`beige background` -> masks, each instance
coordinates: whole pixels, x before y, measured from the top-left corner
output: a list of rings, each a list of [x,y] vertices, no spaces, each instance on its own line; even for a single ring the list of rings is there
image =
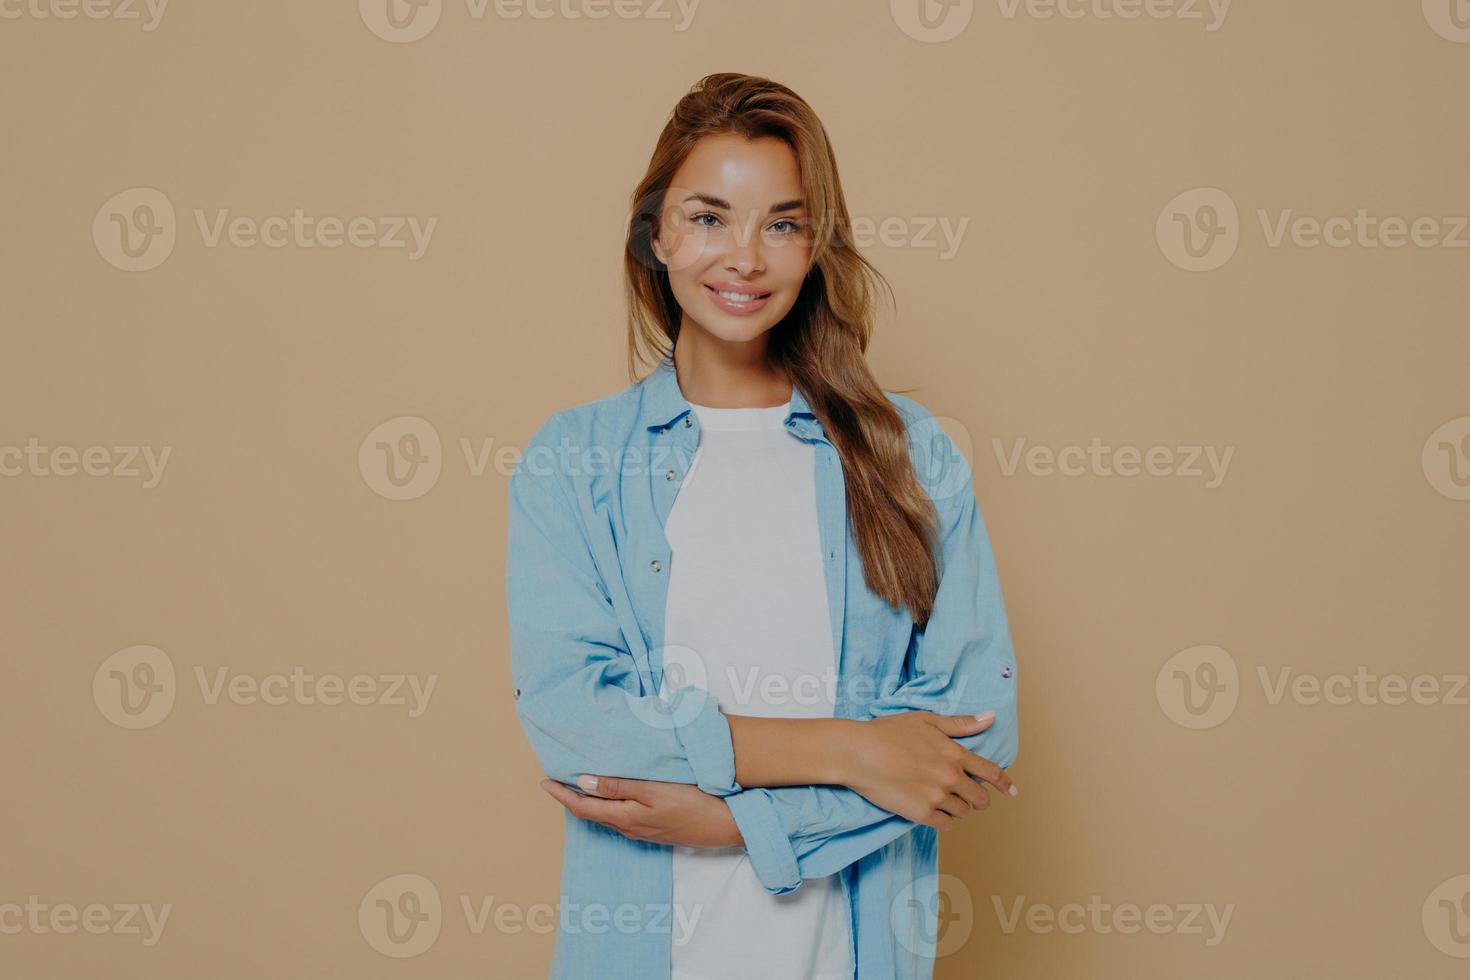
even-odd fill
[[[686,25],[677,6],[630,1],[622,18],[510,17],[447,0],[420,40],[386,40],[383,1],[175,3],[150,31],[144,6],[71,8],[62,0],[7,0],[0,20],[3,375],[0,392],[0,511],[5,549],[0,904],[45,902],[39,928],[0,910],[0,976],[20,978],[545,977],[553,945],[544,909],[556,899],[562,821],[512,714],[504,618],[504,486],[516,449],[549,413],[625,386],[620,275],[622,211],[668,110],[693,80],[715,69],[768,74],[804,94],[829,127],[854,215],[890,232],[865,247],[900,299],[869,353],[881,385],[908,390],[968,441],[1007,596],[1021,671],[1020,793],[941,838],[947,923],[937,977],[1463,977],[1470,968],[1469,709],[1455,679],[1470,669],[1465,630],[1470,467],[1467,194],[1470,28],[1457,28],[1447,1],[1238,0],[1220,20],[1206,5],[1090,0],[1073,19],[993,0],[950,8],[947,41],[922,40],[913,4],[704,0]],[[265,218],[435,221],[427,248],[211,245],[194,215]],[[244,685],[298,670],[319,677],[411,675],[435,686],[418,716],[380,684],[368,705],[214,694],[221,675]],[[374,898],[424,876],[442,901],[437,936],[413,959],[379,953]],[[1361,671],[1439,685],[1431,704],[1320,703],[1274,689],[1280,679]],[[1019,900],[1038,917],[1093,898],[1175,910],[1162,933],[1003,924]],[[1280,220],[1359,213],[1419,224],[1419,243],[1310,247],[1309,229],[1271,244]],[[1061,474],[1013,448],[1085,446],[1095,436],[1108,446],[1164,447],[1154,475]],[[154,188],[176,215],[137,259],[125,259],[114,216],[148,225],[138,188]],[[1189,715],[1175,667],[1198,679],[1200,656],[1226,671],[1205,715]],[[388,481],[376,443],[413,448],[427,460],[402,490]],[[128,902],[171,907],[159,941],[118,928]],[[158,700],[133,717],[117,697],[149,656]],[[1215,215],[1222,234],[1200,261],[1187,258],[1176,229]],[[51,908],[95,906],[103,935],[51,931]],[[1233,453],[1219,485],[1187,471],[1189,446]],[[128,449],[169,454],[160,479],[128,475]],[[1185,907],[1232,908],[1222,936]],[[63,473],[95,445],[90,474]]]

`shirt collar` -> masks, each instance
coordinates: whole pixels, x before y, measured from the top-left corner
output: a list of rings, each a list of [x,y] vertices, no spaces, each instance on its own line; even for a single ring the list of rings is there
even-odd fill
[[[640,409],[640,419],[647,429],[661,428],[674,422],[692,409],[679,386],[672,356],[664,355],[650,374],[639,383],[643,389]],[[783,422],[790,423],[793,418],[804,416],[816,420],[808,402],[798,387],[793,383],[789,411]]]

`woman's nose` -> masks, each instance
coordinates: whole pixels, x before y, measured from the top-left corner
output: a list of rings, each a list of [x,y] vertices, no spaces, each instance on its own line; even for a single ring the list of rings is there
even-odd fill
[[[748,278],[762,270],[763,264],[758,235],[753,239],[748,239],[744,242],[735,242],[726,258],[728,268],[738,273],[744,278]]]

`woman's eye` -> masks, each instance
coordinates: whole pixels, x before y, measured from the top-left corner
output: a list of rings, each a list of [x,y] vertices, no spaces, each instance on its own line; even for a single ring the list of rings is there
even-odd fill
[[[797,222],[787,219],[783,219],[772,226],[774,230],[779,226],[786,226],[786,230],[779,232],[782,234],[797,234],[802,230],[802,226]]]
[[[697,224],[701,224],[705,227],[712,227],[715,225],[706,224],[700,220],[703,218],[711,218],[717,224],[719,221],[718,217],[708,212],[702,212],[692,216],[691,221]]]

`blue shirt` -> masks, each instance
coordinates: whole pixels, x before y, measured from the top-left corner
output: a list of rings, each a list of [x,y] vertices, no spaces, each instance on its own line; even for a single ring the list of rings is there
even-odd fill
[[[938,906],[937,831],[874,805],[849,788],[825,785],[746,789],[736,782],[730,729],[714,698],[693,687],[668,700],[659,697],[666,595],[675,559],[662,530],[698,445],[699,422],[677,384],[673,362],[666,356],[647,377],[615,394],[554,413],[534,434],[509,480],[506,576],[513,690],[518,717],[546,776],[571,786],[584,773],[693,784],[728,803],[760,881],[772,895],[794,891],[804,879],[837,874],[848,902],[857,980],[918,980],[932,977]],[[842,461],[802,393],[794,385],[785,426],[793,438],[814,443],[818,520],[837,667],[835,716],[862,721],[916,708],[950,716],[995,711],[993,725],[959,744],[1008,769],[1017,753],[1016,664],[994,562],[966,460],[930,413],[911,397],[885,392],[905,420],[909,457],[939,516],[940,578],[929,622],[919,630],[906,609],[895,609],[868,588],[848,522]],[[551,980],[659,980],[670,976],[672,939],[698,911],[672,908],[672,850],[565,813],[559,923]]]

